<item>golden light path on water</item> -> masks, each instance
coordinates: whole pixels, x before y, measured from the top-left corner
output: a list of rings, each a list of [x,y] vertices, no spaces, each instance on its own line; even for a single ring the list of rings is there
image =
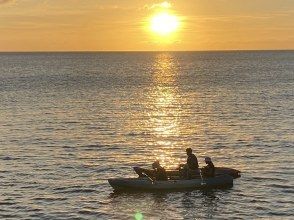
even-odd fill
[[[180,119],[182,115],[180,99],[182,103],[185,100],[181,99],[178,90],[178,86],[176,82],[177,73],[176,62],[171,54],[166,54],[164,53],[155,55],[153,81],[154,85],[149,95],[150,101],[153,105],[149,114],[151,126],[156,137],[156,142],[157,148],[153,150],[154,157],[160,161],[162,165],[168,168],[177,166],[181,159],[173,154],[175,154],[178,140],[177,139],[180,135]]]
[[[140,76],[145,77],[149,80],[143,87],[140,87],[139,92],[125,93],[120,93],[120,102],[116,99],[107,99],[115,111],[112,123],[103,125],[109,132],[116,131],[117,137],[106,141],[112,140],[107,144],[116,145],[120,144],[124,146],[125,151],[119,153],[108,150],[102,154],[98,152],[83,151],[79,153],[79,158],[92,158],[91,162],[87,161],[87,166],[91,166],[97,164],[96,159],[105,157],[114,158],[126,164],[129,176],[129,168],[133,166],[142,166],[150,169],[152,162],[157,159],[167,169],[176,169],[180,163],[186,163],[186,157],[185,149],[190,146],[198,158],[200,166],[204,166],[204,156],[211,156],[217,166],[234,167],[240,169],[244,169],[245,164],[239,162],[237,166],[234,160],[229,159],[241,154],[243,149],[227,147],[226,142],[227,138],[234,133],[234,126],[227,126],[227,123],[233,124],[232,119],[228,118],[226,123],[223,122],[224,116],[218,112],[230,112],[227,106],[218,109],[214,106],[222,106],[222,97],[231,95],[225,90],[218,90],[212,86],[190,90],[182,87],[182,80],[186,77],[181,66],[182,61],[175,54],[163,52],[151,54],[148,64],[148,68],[144,69],[146,76]],[[100,130],[95,129],[81,137],[90,140],[95,140],[100,134]],[[203,80],[201,65],[198,70],[194,73],[197,81],[192,83]],[[96,114],[90,115],[93,122],[100,115],[100,111]],[[66,134],[79,137],[80,131],[76,133]],[[85,109],[92,109],[90,105]],[[245,139],[245,137],[240,136],[239,139]],[[127,114],[123,110],[127,108]],[[100,119],[100,123],[106,120]],[[136,89],[141,85],[136,85]],[[217,91],[221,94],[217,96]],[[219,141],[222,140],[221,147]],[[198,84],[192,86],[197,87]]]
[[[1,149],[0,156],[0,192],[3,199],[2,218],[21,219],[45,218],[52,219],[170,219],[184,219],[231,218],[250,219],[253,215],[267,219],[276,218],[291,218],[292,210],[293,172],[289,169],[293,163],[293,104],[292,98],[293,52],[229,52],[165,53],[72,53],[2,54],[3,80],[1,90],[3,107],[0,112]],[[234,168],[242,171],[242,178],[234,180],[233,189],[213,191],[208,194],[198,190],[191,192],[145,193],[115,193],[106,180],[110,178],[137,177],[131,167],[138,166],[148,168],[157,157],[166,168],[174,168],[186,159],[185,149],[190,146],[198,157],[199,163],[203,167],[205,155],[212,157],[215,165]]]
[[[213,147],[214,143],[214,136],[218,138],[221,136],[231,132],[228,128],[221,123],[213,108],[213,103],[217,102],[221,102],[221,97],[209,94],[202,94],[201,91],[191,93],[183,92],[179,84],[179,74],[182,70],[179,69],[179,60],[171,53],[159,53],[154,55],[154,62],[152,71],[152,85],[145,97],[147,98],[145,105],[146,110],[144,114],[148,116],[139,129],[137,124],[132,126],[139,130],[146,131],[152,135],[152,140],[146,144],[146,151],[150,151],[147,163],[150,163],[156,159],[167,169],[176,169],[180,163],[186,163],[186,157],[185,148],[190,147],[193,149],[199,160],[200,166],[204,165],[203,159],[206,155],[212,157],[218,166],[231,166],[228,160],[224,165],[222,158],[228,155],[235,156],[239,151],[224,148],[220,149]],[[210,88],[212,91],[214,88]]]

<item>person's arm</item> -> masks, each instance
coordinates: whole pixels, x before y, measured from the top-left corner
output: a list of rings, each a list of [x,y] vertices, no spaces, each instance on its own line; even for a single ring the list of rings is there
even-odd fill
[[[209,177],[213,177],[214,175],[214,167],[210,165],[209,164],[206,168],[206,176]]]
[[[192,162],[190,156],[187,158],[187,164],[188,168],[192,167]]]
[[[201,167],[201,172],[204,177],[206,177],[208,173],[208,167],[206,166],[202,168]]]
[[[199,168],[199,165],[197,157],[195,155],[196,161],[196,167]]]

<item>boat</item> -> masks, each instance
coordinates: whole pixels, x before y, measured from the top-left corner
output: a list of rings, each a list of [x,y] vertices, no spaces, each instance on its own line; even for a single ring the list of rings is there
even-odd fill
[[[241,171],[240,171],[236,169],[224,167],[215,167],[215,174],[216,176],[221,175],[229,175],[233,177],[235,179],[241,177]],[[178,170],[166,170],[167,175],[169,179],[179,179],[180,177],[180,171]],[[196,173],[191,175],[192,178],[200,178],[200,173],[198,172],[194,172]],[[154,171],[150,169],[143,169],[141,170],[145,170],[149,172],[147,173],[151,173]],[[135,168],[140,169],[140,167],[134,167],[134,169],[135,171]]]
[[[233,177],[229,175],[220,175],[210,178],[185,179],[169,179],[165,181],[154,181],[150,178],[146,177],[130,178],[118,178],[108,179],[109,184],[113,187],[115,191],[126,191],[130,190],[135,191],[154,191],[177,190],[175,191],[182,190],[202,189],[215,188],[227,188],[233,186]]]
[[[241,177],[241,171],[240,171],[236,169],[224,167],[215,167],[215,174],[216,176],[221,175],[229,175],[233,177],[235,179]],[[168,176],[173,179],[176,178],[178,178],[180,174],[178,170],[166,170]],[[198,178],[200,177],[199,174],[195,174],[194,178]]]

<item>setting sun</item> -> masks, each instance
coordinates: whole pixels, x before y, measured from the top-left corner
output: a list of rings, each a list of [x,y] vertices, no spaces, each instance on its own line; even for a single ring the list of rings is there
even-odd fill
[[[179,20],[177,17],[177,16],[165,12],[157,14],[151,18],[151,28],[152,32],[162,36],[166,36],[176,31],[178,31],[177,30],[179,26]]]

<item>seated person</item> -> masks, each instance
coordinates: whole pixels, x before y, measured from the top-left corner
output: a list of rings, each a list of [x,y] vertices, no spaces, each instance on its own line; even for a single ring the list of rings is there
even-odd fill
[[[163,181],[167,180],[167,175],[165,169],[161,166],[160,165],[159,161],[155,161],[152,165],[152,167],[154,170],[154,174],[155,180],[159,180]]]
[[[202,175],[205,178],[214,177],[215,175],[215,168],[210,157],[205,157],[205,163],[208,165],[206,166],[201,169]]]
[[[193,175],[197,175],[199,172],[199,167],[197,157],[192,153],[192,149],[191,148],[187,148],[186,150],[187,156],[187,163],[184,165],[180,165],[180,175],[185,178],[187,179],[191,179]]]
[[[154,180],[164,181],[168,179],[167,176],[165,169],[160,165],[159,161],[155,161],[152,165],[153,170],[144,169],[139,167],[135,167],[133,168],[135,172],[140,176],[138,177],[146,177],[146,176]]]

